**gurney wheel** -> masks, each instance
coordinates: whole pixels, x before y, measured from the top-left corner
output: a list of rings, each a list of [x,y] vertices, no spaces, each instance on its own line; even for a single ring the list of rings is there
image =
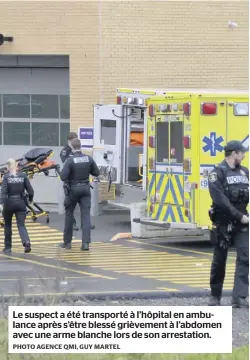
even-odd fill
[[[48,224],[50,221],[50,219],[48,215],[46,218],[46,223]]]

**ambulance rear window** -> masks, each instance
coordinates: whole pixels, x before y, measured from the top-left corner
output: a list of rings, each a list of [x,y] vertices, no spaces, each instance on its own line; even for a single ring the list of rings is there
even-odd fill
[[[164,163],[169,161],[169,123],[167,122],[157,122],[156,125],[156,154],[156,161],[159,162]]]
[[[249,103],[235,103],[234,106],[234,115],[237,116],[248,116],[249,114]]]
[[[104,143],[104,144],[111,145],[115,145],[116,143],[116,120],[107,120],[102,119],[101,122],[101,130],[100,139],[101,143],[103,139]]]
[[[171,157],[170,159],[171,163],[183,163],[184,152],[183,139],[183,122],[181,121],[177,121],[175,122],[171,122],[170,125],[170,136],[171,140],[170,141]]]

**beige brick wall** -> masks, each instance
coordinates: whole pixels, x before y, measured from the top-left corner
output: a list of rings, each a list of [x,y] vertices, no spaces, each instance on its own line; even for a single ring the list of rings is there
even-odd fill
[[[0,1],[0,32],[15,38],[13,43],[6,43],[0,47],[0,54],[19,54],[17,55],[40,54],[46,55],[53,54],[61,55],[65,54],[70,55],[70,81],[71,113],[72,129],[76,130],[78,124],[86,125],[92,122],[92,109],[91,104],[99,102],[99,27],[98,2],[50,1],[40,1],[28,2],[18,1],[9,2]]]
[[[248,89],[248,45],[249,41],[248,8],[248,1],[175,1],[161,2],[145,1],[123,2],[115,6],[110,2],[102,1],[102,92],[105,101],[109,102],[114,99],[114,91],[115,87],[188,88],[217,88]],[[239,27],[233,30],[228,27],[228,20],[235,20]]]
[[[185,88],[215,88],[248,89],[248,1],[169,1],[104,1],[71,1],[67,2],[55,1],[26,2],[18,1],[9,2],[0,1],[0,32],[14,36],[14,42],[0,47],[0,54],[70,54],[71,126],[74,131],[80,125],[92,125],[92,104],[102,102],[114,102],[116,87]],[[228,20],[235,20],[239,26],[233,30],[228,28]]]

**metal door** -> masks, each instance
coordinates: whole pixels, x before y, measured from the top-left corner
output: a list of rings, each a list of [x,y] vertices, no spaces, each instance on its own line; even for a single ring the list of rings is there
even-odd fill
[[[93,156],[101,172],[101,178],[104,180],[108,180],[109,173],[111,172],[112,182],[119,184],[122,178],[122,148],[123,118],[123,110],[122,105],[94,105],[94,139]]]
[[[183,127],[184,123],[183,120],[183,116],[179,116],[179,120],[172,119],[169,123],[170,142],[169,159],[169,195],[168,200],[169,204],[175,205],[182,206],[184,201],[184,169],[183,165],[184,155],[183,139],[184,133]]]

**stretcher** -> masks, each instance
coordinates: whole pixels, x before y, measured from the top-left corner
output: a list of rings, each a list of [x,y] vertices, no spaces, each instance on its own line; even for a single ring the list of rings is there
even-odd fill
[[[26,153],[23,157],[16,160],[17,164],[17,170],[22,173],[26,173],[29,179],[33,179],[34,175],[39,174],[43,174],[49,177],[58,177],[59,175],[60,166],[53,160],[49,159],[53,154],[53,150],[44,148],[34,148]],[[35,222],[40,216],[45,216],[46,223],[50,223],[50,213],[41,208],[36,202],[31,203],[33,204],[28,203],[28,199],[26,195],[25,196],[27,211],[27,218],[31,219]],[[2,176],[6,173],[7,169],[7,163],[0,165],[0,188],[1,190]],[[0,226],[4,227],[4,220],[0,218]],[[55,170],[54,171],[54,175],[51,175],[51,171]]]

